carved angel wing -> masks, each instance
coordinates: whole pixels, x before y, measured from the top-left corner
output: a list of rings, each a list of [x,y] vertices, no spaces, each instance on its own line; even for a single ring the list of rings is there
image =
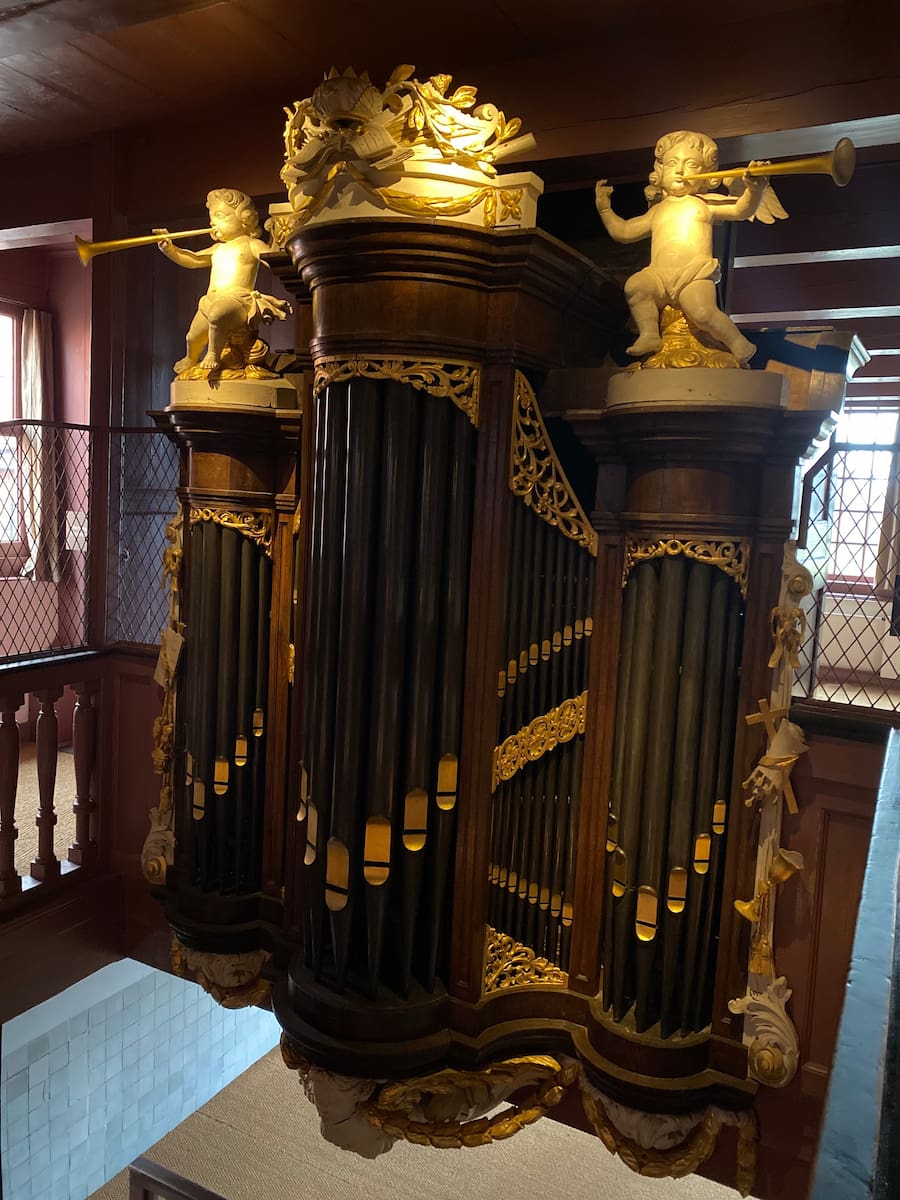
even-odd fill
[[[786,219],[789,215],[778,198],[770,183],[763,192],[760,204],[755,214],[749,220],[757,219],[766,224],[772,224],[776,220]],[[726,178],[722,181],[730,196],[736,199],[742,195],[746,188],[742,175]]]

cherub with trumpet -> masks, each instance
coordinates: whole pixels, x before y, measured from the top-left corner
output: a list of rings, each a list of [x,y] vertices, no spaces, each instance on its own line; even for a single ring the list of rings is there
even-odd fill
[[[613,212],[610,199],[613,189],[602,179],[595,188],[596,208],[609,235],[623,244],[651,237],[651,264],[627,279],[624,292],[639,335],[627,351],[635,358],[661,350],[660,315],[666,305],[680,308],[691,325],[726,347],[741,365],[745,365],[757,349],[717,305],[715,285],[719,278],[719,262],[712,254],[712,227],[717,222],[759,219],[770,221],[787,216],[760,169],[769,164],[752,161],[740,177],[728,179],[729,195],[709,191],[718,184],[697,176],[716,172],[719,154],[715,141],[703,134],[681,130],[664,135],[656,144],[654,168],[645,191],[649,206],[647,213],[626,220]]]
[[[290,304],[275,297],[262,294],[255,287],[261,254],[271,248],[259,238],[260,228],[257,212],[249,197],[235,189],[214,189],[207,197],[213,244],[197,252],[174,246],[166,230],[155,230],[161,252],[181,266],[193,269],[205,268],[210,270],[209,288],[200,301],[186,338],[186,355],[173,365],[177,374],[182,375],[196,367],[205,372],[217,372],[225,365],[246,366],[260,320],[285,319],[291,312]],[[239,362],[226,364],[224,356],[230,346]]]

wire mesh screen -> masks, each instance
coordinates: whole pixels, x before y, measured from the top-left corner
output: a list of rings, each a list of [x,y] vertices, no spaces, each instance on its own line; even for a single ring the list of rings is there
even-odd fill
[[[46,422],[19,420],[0,424],[0,646],[0,663],[80,648],[87,644],[88,617],[89,501],[91,490],[92,431],[85,427]]]
[[[808,698],[863,707],[900,711],[900,442],[897,405],[851,406],[844,414],[831,447],[807,482],[808,524],[806,538],[807,552],[822,565],[824,583],[806,604],[807,623],[795,693]]]
[[[110,477],[113,502],[110,513],[110,547],[107,598],[107,641],[153,645],[159,643],[160,631],[167,619],[167,601],[161,582],[162,555],[166,545],[165,528],[178,508],[175,493],[178,483],[178,451],[166,436],[151,428],[113,431],[110,442]]]

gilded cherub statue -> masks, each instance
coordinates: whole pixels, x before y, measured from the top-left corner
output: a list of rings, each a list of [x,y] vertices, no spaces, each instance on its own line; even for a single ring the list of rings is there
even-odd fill
[[[210,272],[209,288],[200,301],[186,337],[186,355],[173,365],[178,378],[201,377],[227,369],[233,377],[240,377],[255,360],[265,354],[267,347],[256,339],[259,320],[285,319],[292,310],[286,301],[261,293],[255,289],[261,254],[271,248],[259,238],[260,226],[257,212],[249,197],[238,190],[221,188],[210,191],[207,198],[213,244],[197,252],[175,246],[167,237],[160,241],[159,248],[170,260],[190,269],[208,268]],[[251,374],[270,374],[251,370]]]
[[[693,328],[726,347],[741,366],[747,363],[757,349],[717,305],[715,285],[719,278],[719,262],[713,255],[712,227],[717,222],[787,217],[765,176],[744,173],[742,177],[727,180],[730,195],[710,192],[711,182],[687,176],[717,171],[718,157],[717,143],[704,134],[681,130],[664,135],[656,144],[654,168],[645,191],[649,207],[646,213],[626,220],[614,213],[609,200],[613,189],[600,179],[595,188],[596,208],[609,235],[623,244],[651,237],[651,264],[626,280],[625,295],[639,334],[627,352],[635,358],[661,350],[660,315],[666,304],[681,310]],[[763,166],[767,163],[751,162],[747,168]]]

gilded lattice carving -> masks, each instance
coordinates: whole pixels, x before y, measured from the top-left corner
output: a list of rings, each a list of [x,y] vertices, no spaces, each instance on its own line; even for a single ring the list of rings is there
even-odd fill
[[[327,386],[356,378],[394,381],[408,384],[435,397],[449,398],[469,419],[477,428],[480,385],[480,369],[477,364],[463,361],[417,360],[333,357],[319,359],[315,365],[314,394],[318,395]]]
[[[567,986],[568,974],[545,958],[537,956],[534,950],[515,941],[510,935],[502,933],[488,926],[483,990],[485,994],[514,987],[530,985],[552,985]]]
[[[502,782],[511,778],[528,763],[536,761],[559,745],[570,741],[577,735],[585,732],[587,694],[587,690],[578,696],[564,700],[560,705],[531,721],[528,726],[509,736],[494,751],[492,778],[492,792]]]
[[[574,494],[550,442],[532,389],[522,372],[516,372],[509,486],[513,493],[521,498],[539,517],[596,556],[598,551],[597,534]]]
[[[623,573],[623,587],[634,566],[641,562],[670,555],[675,556],[681,554],[718,568],[735,580],[741,590],[742,595],[746,596],[750,557],[750,543],[745,539],[714,540],[710,539],[644,538],[626,538],[625,561]]]
[[[272,557],[273,515],[268,512],[220,510],[208,507],[200,508],[191,507],[189,520],[192,527],[199,522],[213,522],[223,527],[236,530],[262,548],[268,557]]]

